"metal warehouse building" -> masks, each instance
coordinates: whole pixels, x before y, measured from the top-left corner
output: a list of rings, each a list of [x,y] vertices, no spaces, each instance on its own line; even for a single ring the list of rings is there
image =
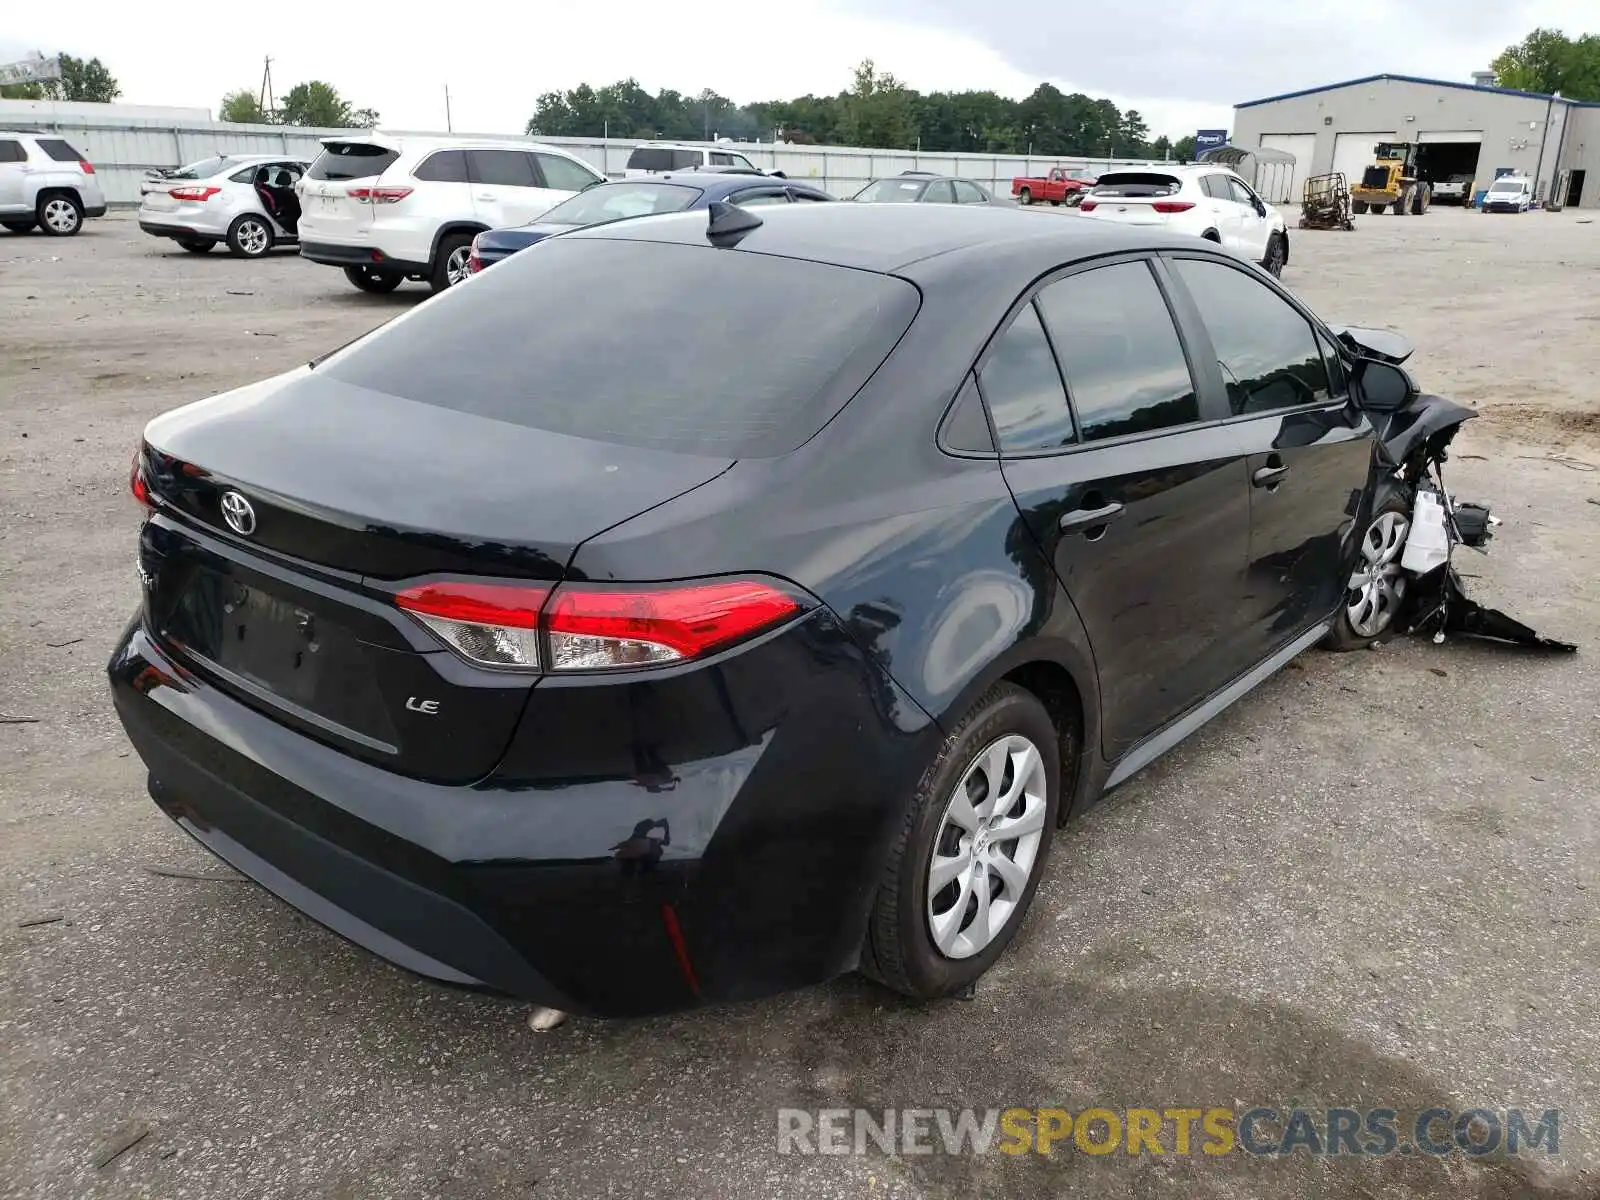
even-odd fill
[[[1231,143],[1242,149],[1265,147],[1295,155],[1294,173],[1286,194],[1273,199],[1298,202],[1306,176],[1342,171],[1353,183],[1359,180],[1378,142],[1403,142],[1419,144],[1419,171],[1430,182],[1469,172],[1475,178],[1474,192],[1485,190],[1497,175],[1513,171],[1535,181],[1536,195],[1542,203],[1553,195],[1568,207],[1600,207],[1600,105],[1493,86],[1493,74],[1481,73],[1477,83],[1457,83],[1396,75],[1377,75],[1237,104]]]

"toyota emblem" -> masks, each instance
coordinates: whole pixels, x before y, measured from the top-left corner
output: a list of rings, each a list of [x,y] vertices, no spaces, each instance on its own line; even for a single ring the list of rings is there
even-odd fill
[[[222,495],[220,505],[226,523],[232,530],[242,536],[251,536],[256,528],[257,520],[255,512],[249,500],[237,491],[229,490]]]

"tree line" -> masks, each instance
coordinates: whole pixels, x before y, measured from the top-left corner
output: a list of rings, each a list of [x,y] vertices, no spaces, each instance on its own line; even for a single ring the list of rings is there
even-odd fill
[[[375,109],[359,107],[344,99],[333,85],[321,80],[311,80],[294,85],[275,107],[264,107],[261,95],[246,88],[226,93],[219,105],[218,120],[234,123],[273,124],[333,128],[373,128],[379,124],[379,114]]]
[[[993,154],[1029,154],[1046,157],[1140,157],[1189,159],[1194,153],[1193,137],[1152,136],[1138,110],[1121,111],[1111,100],[1064,92],[1045,82],[1019,101],[990,91],[919,93],[866,59],[855,69],[851,87],[835,95],[738,104],[709,89],[690,95],[666,89],[652,95],[631,78],[599,88],[586,85],[539,95],[525,132],[535,135],[685,140],[735,139]]]
[[[1573,39],[1554,29],[1538,28],[1516,45],[1509,47],[1491,63],[1499,86],[1551,94],[1560,93],[1564,98],[1591,102],[1600,101],[1600,35],[1586,34]]]

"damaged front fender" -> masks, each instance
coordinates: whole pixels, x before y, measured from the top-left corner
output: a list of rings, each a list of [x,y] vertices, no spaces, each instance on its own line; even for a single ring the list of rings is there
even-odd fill
[[[1428,449],[1427,459],[1441,459],[1444,447],[1463,423],[1480,415],[1475,409],[1436,395],[1424,394],[1416,397],[1405,407],[1389,415],[1379,430],[1379,443],[1390,466],[1398,468],[1424,448]]]

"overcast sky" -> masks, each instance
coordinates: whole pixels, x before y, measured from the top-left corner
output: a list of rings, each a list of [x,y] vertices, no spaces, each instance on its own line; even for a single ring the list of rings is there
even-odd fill
[[[37,49],[103,59],[122,84],[125,102],[215,109],[224,91],[260,85],[263,55],[271,53],[277,94],[303,79],[325,78],[358,106],[371,106],[391,128],[444,128],[443,85],[449,84],[456,130],[520,133],[540,92],[634,76],[646,89],[714,90],[742,102],[838,92],[863,56],[922,91],[988,89],[1021,98],[1042,80],[1140,109],[1153,131],[1180,136],[1202,127],[1227,127],[1234,102],[1381,71],[1461,80],[1538,25],[1600,32],[1600,6],[1593,0],[1226,0],[1086,0],[822,0],[810,3],[665,4],[640,0],[555,4],[484,0],[456,9],[411,3],[294,5],[288,22],[243,20],[243,10],[217,8],[217,22],[178,20],[127,0],[79,0],[71,6],[31,5],[15,0],[0,31],[0,61]]]

